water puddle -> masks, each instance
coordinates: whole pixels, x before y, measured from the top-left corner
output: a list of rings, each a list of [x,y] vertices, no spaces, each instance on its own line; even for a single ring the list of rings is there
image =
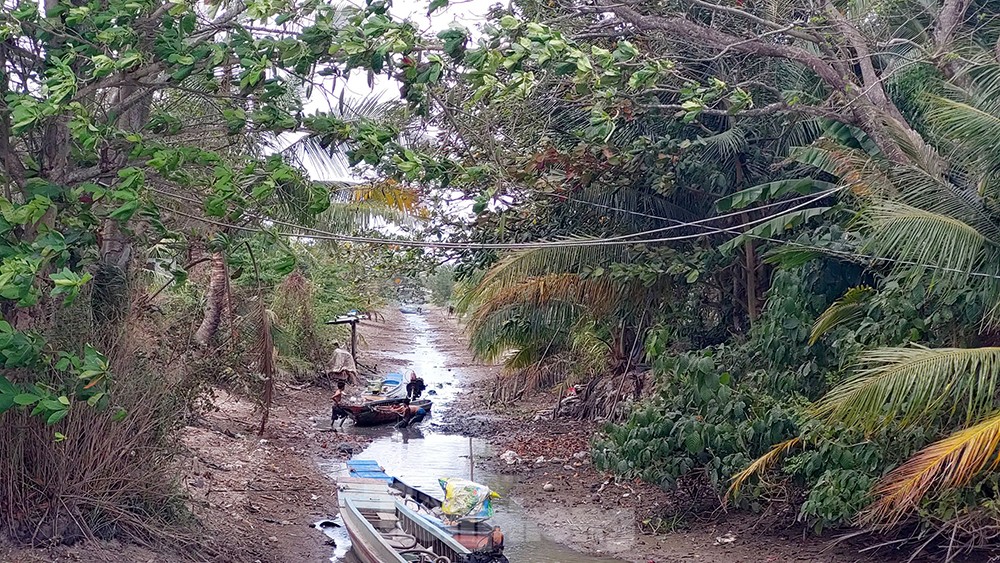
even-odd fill
[[[348,422],[341,430],[348,433],[368,435],[376,438],[363,452],[355,454],[354,458],[375,460],[391,475],[424,492],[439,498],[443,495],[437,479],[444,477],[470,477],[470,448],[473,459],[493,454],[485,441],[435,431],[439,420],[459,391],[455,373],[445,368],[446,359],[431,342],[429,324],[423,315],[404,315],[416,340],[412,349],[394,356],[408,363],[427,382],[428,398],[434,402],[432,416],[416,427],[398,430],[390,426],[355,428]],[[518,503],[508,495],[516,477],[494,474],[475,468],[472,476],[475,481],[488,485],[502,496],[496,503],[496,514],[491,522],[502,527],[505,538],[505,553],[512,563],[625,563],[620,560],[589,556],[557,543],[546,536],[544,529],[533,522]],[[320,529],[336,543],[337,548],[332,561],[339,563],[353,563],[357,561],[348,551],[350,540],[343,526],[329,525]],[[323,468],[335,478],[347,475],[346,463],[332,463]]]

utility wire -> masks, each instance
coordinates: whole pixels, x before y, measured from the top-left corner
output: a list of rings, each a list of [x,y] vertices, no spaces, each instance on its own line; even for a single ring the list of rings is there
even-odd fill
[[[520,243],[462,243],[406,240],[338,234],[281,220],[250,214],[256,219],[298,230],[303,232],[278,232],[283,236],[350,242],[393,245],[406,247],[466,250],[511,250],[565,247],[616,246],[685,241],[716,233],[742,234],[737,229],[755,226],[807,206],[844,188],[836,188],[792,200],[809,199],[804,202],[782,211],[720,230],[704,223],[730,217],[747,212],[745,210],[689,222],[654,216],[649,217],[672,222],[676,225],[629,234],[589,239],[569,239]],[[264,232],[260,228],[217,221],[174,210],[174,212],[189,218],[220,226],[247,231]],[[698,228],[708,232],[647,239],[634,238],[690,227]],[[198,203],[196,200],[151,187],[155,193],[190,203]],[[788,204],[786,201],[755,208],[762,209]]]
[[[249,232],[299,238],[421,248],[474,250],[480,249],[519,250],[561,247],[602,246],[619,246],[688,240],[711,234],[726,234],[746,237],[751,239],[820,252],[854,261],[877,262],[918,267],[977,277],[1000,280],[1000,275],[961,269],[914,261],[832,249],[824,247],[759,235],[750,232],[736,230],[739,226],[721,228],[694,222],[685,222],[670,218],[647,215],[652,218],[679,223],[677,228],[692,226],[708,231],[702,233],[653,239],[630,240],[584,239],[530,243],[455,243],[388,239],[383,237],[363,237],[331,233],[278,220],[256,216],[257,219],[309,231],[309,234],[293,232],[273,232],[253,226],[240,225],[209,219],[177,210],[171,210],[176,214],[208,224]],[[799,208],[828,195],[824,194],[795,207]],[[764,218],[765,221],[790,211],[789,209],[780,214]],[[175,194],[160,192],[171,197]]]

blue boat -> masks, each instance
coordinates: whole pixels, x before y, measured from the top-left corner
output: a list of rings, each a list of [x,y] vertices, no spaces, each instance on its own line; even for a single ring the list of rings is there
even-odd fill
[[[364,396],[366,401],[373,401],[385,399],[389,399],[402,398],[406,396],[406,389],[404,377],[401,373],[389,373],[380,380],[374,380],[369,388],[369,395]]]

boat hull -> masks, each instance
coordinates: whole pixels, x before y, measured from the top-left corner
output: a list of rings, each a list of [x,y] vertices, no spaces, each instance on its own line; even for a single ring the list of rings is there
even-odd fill
[[[348,413],[356,426],[364,427],[395,423],[400,421],[402,417],[388,409],[391,406],[401,403],[402,400],[388,400],[386,401],[379,401],[360,406],[354,405],[349,405],[341,407]],[[432,402],[428,400],[419,400],[410,402],[411,406],[421,407],[430,414],[432,407]]]
[[[376,528],[374,522],[385,531],[386,516],[401,526],[401,531],[411,534],[422,546],[457,563],[463,561],[470,551],[438,528],[425,521],[390,492],[388,484],[385,480],[365,478],[345,478],[339,482],[338,500],[342,519],[352,542],[352,550],[356,557],[365,563],[403,563],[407,561]],[[395,524],[389,524],[390,529]]]
[[[358,491],[358,484],[353,484],[350,491],[343,491],[340,498],[341,517],[352,543],[352,550],[356,557],[365,563],[405,563],[406,560],[382,540],[379,534],[360,512],[359,507],[381,510],[394,510],[392,499],[385,497],[377,491],[378,485],[362,485]]]

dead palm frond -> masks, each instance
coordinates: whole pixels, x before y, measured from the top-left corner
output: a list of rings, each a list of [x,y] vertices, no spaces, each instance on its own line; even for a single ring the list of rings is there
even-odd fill
[[[752,477],[756,475],[762,478],[763,474],[775,465],[791,450],[802,445],[802,439],[799,437],[794,437],[774,445],[769,451],[755,460],[743,470],[732,477],[730,486],[725,496],[727,500],[738,494],[741,487]]]
[[[263,390],[261,399],[262,415],[259,431],[259,435],[263,435],[266,427],[273,398],[274,380],[276,373],[275,350],[273,332],[274,313],[265,307],[262,296],[258,296],[259,305],[255,314],[259,321],[255,347],[257,359],[257,368],[263,381]]]
[[[1000,461],[997,450],[1000,445],[1000,414],[994,412],[990,417],[975,425],[957,432],[948,437],[929,446],[881,479],[873,491],[876,500],[861,515],[860,522],[878,529],[887,529],[896,526],[908,514],[918,507],[920,502],[927,494],[936,489],[955,488],[967,485],[982,471],[995,469]]]

